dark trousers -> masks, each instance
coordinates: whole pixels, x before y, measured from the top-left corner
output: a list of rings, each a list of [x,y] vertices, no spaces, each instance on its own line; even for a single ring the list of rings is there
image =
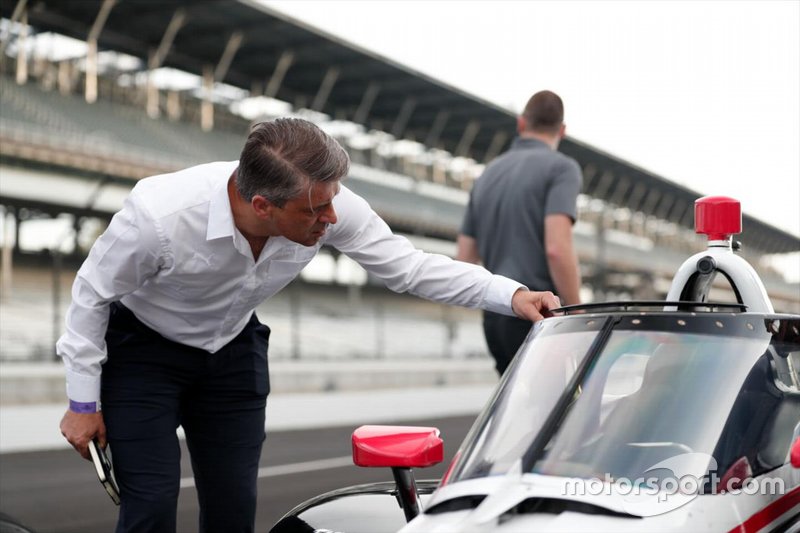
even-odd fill
[[[265,432],[265,409],[269,385],[267,361],[269,330],[253,316],[243,331],[222,349],[213,354],[168,340],[143,324],[124,306],[114,303],[106,336],[109,357],[103,368],[101,400],[116,477],[121,491],[121,505],[116,532],[175,532],[180,476],[180,448],[175,429],[182,425],[191,457],[200,509],[199,532],[250,532],[254,530],[258,465]]]
[[[485,311],[483,315],[483,327],[486,341],[491,354],[495,360],[495,365],[498,373],[502,376],[514,357],[517,351],[524,341],[532,326],[530,321],[518,318]]]

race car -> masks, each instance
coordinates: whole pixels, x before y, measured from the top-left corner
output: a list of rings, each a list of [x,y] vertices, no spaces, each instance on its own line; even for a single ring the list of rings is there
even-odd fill
[[[741,204],[727,197],[705,197],[695,203],[696,232],[709,236],[708,249],[689,258],[678,271],[665,301],[606,303],[567,307],[535,324],[484,411],[480,414],[441,480],[416,482],[411,470],[442,462],[442,441],[435,427],[364,426],[353,432],[353,456],[356,466],[391,468],[395,481],[349,487],[318,496],[294,508],[273,527],[272,532],[419,533],[452,532],[567,532],[800,531],[800,315],[775,313],[763,285],[753,268],[736,253],[731,236],[741,232]],[[728,281],[736,301],[725,303],[708,301],[709,288],[719,274]]]

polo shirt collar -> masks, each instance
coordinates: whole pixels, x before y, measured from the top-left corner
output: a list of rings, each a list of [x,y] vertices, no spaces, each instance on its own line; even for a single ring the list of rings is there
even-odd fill
[[[519,136],[513,139],[511,149],[521,149],[538,148],[543,147],[547,148],[549,146],[547,144],[540,140],[532,138],[520,137]]]

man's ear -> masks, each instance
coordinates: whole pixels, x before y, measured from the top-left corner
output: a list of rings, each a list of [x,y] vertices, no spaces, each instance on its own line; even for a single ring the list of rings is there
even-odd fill
[[[562,123],[561,128],[560,126],[559,137],[560,139],[564,139],[566,136],[566,125]]]
[[[525,118],[524,117],[520,115],[521,116],[517,116],[517,133],[521,133],[527,130],[527,123]]]
[[[271,219],[274,209],[276,208],[274,204],[265,197],[258,195],[254,195],[250,203],[253,210],[257,217],[264,220]]]

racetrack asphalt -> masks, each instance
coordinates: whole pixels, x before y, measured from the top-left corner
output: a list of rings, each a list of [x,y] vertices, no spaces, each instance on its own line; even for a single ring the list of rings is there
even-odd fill
[[[354,467],[351,462],[350,435],[358,425],[374,423],[435,426],[440,428],[445,442],[445,461],[440,465],[417,472],[418,479],[440,478],[478,413],[489,398],[493,387],[477,386],[349,392],[274,395],[269,398],[267,414],[267,439],[261,461],[256,532],[264,532],[287,511],[304,500],[323,492],[348,485],[392,479],[389,469]],[[117,511],[97,480],[92,466],[73,453],[56,429],[64,406],[17,406],[0,408],[0,511],[14,517],[37,532],[72,533],[98,533],[113,531]],[[183,443],[181,492],[178,509],[179,532],[197,531],[197,506],[188,454]]]

